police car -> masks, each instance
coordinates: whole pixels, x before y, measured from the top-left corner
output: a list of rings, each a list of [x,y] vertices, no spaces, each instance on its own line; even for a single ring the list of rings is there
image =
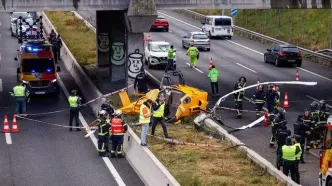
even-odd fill
[[[168,62],[167,60],[168,54],[168,49],[169,49],[171,45],[167,42],[165,41],[150,41],[145,48],[145,64],[149,66],[147,67],[150,68],[154,66],[162,65],[166,66]],[[176,66],[176,54],[173,55],[175,55],[174,62],[175,68]],[[176,51],[175,48],[174,51]]]

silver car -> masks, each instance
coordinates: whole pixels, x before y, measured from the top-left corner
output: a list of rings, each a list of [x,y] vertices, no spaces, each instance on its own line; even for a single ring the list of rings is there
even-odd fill
[[[182,42],[182,47],[185,48],[189,48],[191,43],[197,48],[199,49],[203,49],[209,51],[210,51],[211,44],[210,40],[207,35],[203,32],[191,32],[189,33],[183,37]]]

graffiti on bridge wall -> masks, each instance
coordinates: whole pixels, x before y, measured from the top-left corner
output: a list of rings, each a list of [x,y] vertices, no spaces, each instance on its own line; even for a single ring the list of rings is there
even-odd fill
[[[118,42],[113,42],[111,48],[111,55],[110,59],[111,63],[111,67],[112,75],[111,80],[114,81],[125,80],[126,78],[125,58],[126,57],[125,46],[125,44],[126,43],[117,41]]]
[[[143,67],[143,54],[139,52],[141,51],[139,49],[135,49],[134,53],[130,53],[128,56],[128,76],[131,78],[135,78],[140,72]]]
[[[125,44],[122,42],[115,42],[113,43],[112,44],[112,54],[111,61],[113,65],[117,65],[118,66],[123,65],[125,61]]]
[[[99,51],[104,52],[108,52],[109,50],[109,34],[107,33],[100,33],[98,37],[99,41],[98,47]]]

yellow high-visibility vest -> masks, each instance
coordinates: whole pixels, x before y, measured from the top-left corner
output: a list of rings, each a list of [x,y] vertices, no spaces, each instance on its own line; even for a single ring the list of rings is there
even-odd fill
[[[296,147],[294,146],[289,146],[286,145],[282,146],[282,159],[290,161],[294,161],[296,160],[296,156],[295,151],[296,153]]]
[[[140,108],[140,112],[139,121],[140,124],[146,124],[150,123],[150,118],[152,117],[146,117],[148,118],[144,117],[143,110],[145,108],[149,109],[148,110],[148,113],[146,114],[150,114],[151,112],[150,110],[146,105],[142,104]]]
[[[16,86],[13,88],[13,92],[15,97],[25,97],[26,95],[25,94],[26,88],[23,86],[18,85],[20,86]]]
[[[68,99],[70,107],[71,107],[73,108],[78,107],[78,102],[77,104],[78,98],[77,96],[70,96]]]
[[[302,149],[300,143],[298,143],[294,144],[295,148],[298,147],[299,147],[300,151],[297,155],[296,153],[296,155],[297,160],[300,160],[302,152]]]
[[[163,117],[164,116],[164,112],[165,104],[164,102],[158,109],[159,110],[154,111],[153,114],[154,117]]]

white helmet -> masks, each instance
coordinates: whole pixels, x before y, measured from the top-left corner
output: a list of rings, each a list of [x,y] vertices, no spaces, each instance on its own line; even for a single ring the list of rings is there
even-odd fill
[[[122,111],[119,109],[117,109],[114,113],[114,115],[119,116],[123,115],[122,114]]]
[[[108,112],[104,110],[100,110],[98,114],[100,118],[101,117],[104,117],[108,115]]]

